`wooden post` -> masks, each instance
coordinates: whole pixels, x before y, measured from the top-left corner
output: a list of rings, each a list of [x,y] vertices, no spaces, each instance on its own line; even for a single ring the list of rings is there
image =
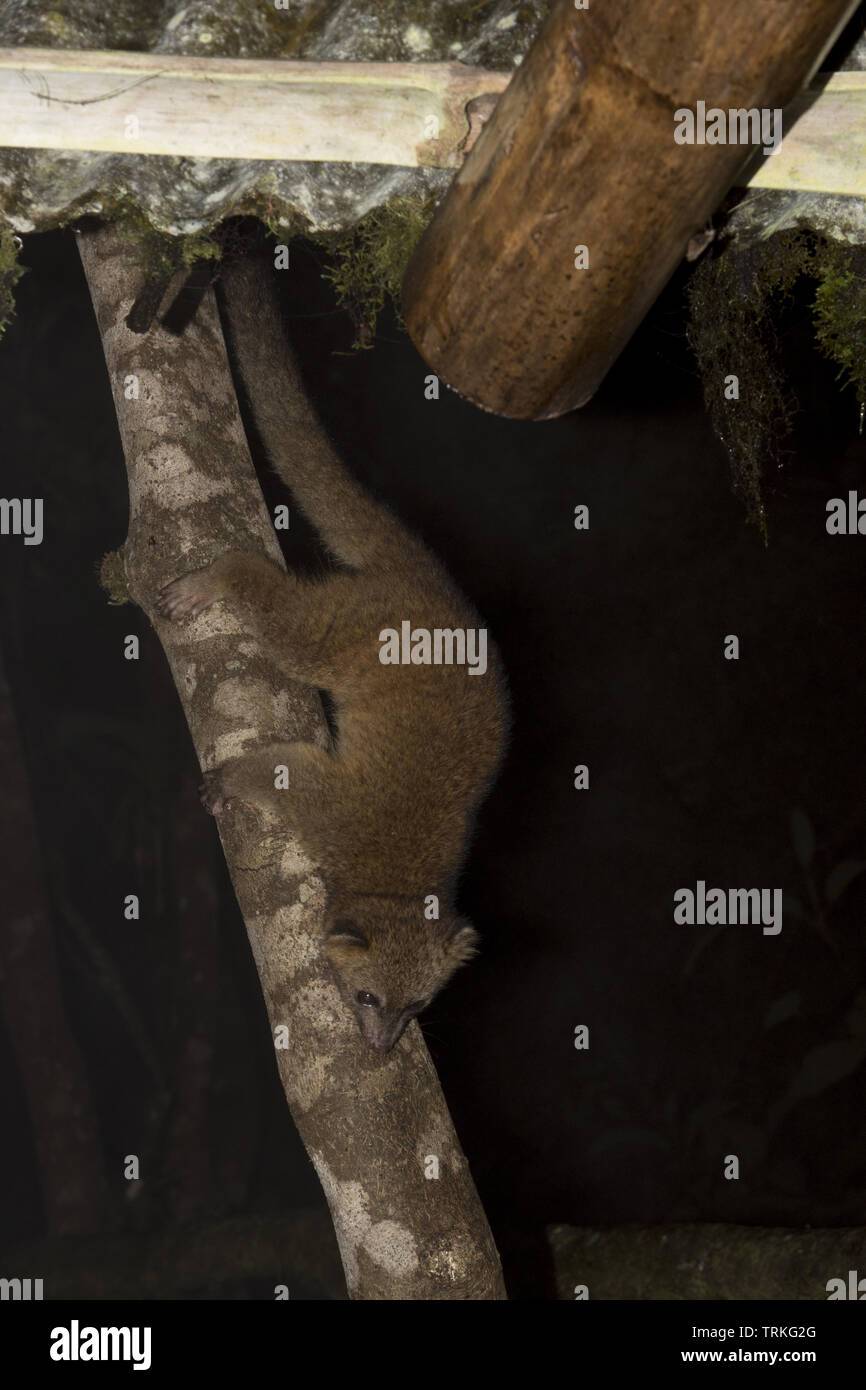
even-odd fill
[[[787,105],[812,72],[855,5],[849,0],[588,0],[588,8],[576,8],[576,0],[559,0],[458,174],[409,263],[403,286],[403,313],[411,335],[424,358],[449,386],[484,409],[515,418],[551,418],[587,402],[683,256],[688,242],[714,209],[752,149],[733,140],[746,132],[748,111],[760,119]],[[728,143],[710,143],[720,133],[717,121],[708,140],[712,109],[725,118]],[[677,143],[689,131],[683,111],[692,112],[694,143]]]

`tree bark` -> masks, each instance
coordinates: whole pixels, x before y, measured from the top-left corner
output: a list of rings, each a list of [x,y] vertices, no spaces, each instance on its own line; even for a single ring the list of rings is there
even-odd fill
[[[791,100],[854,5],[851,0],[726,0],[605,0],[577,10],[572,0],[558,0],[440,206],[409,262],[403,285],[403,314],[412,339],[427,362],[453,390],[485,409],[514,418],[551,418],[587,402],[683,257],[692,234],[700,230],[751,152],[745,144],[676,143],[675,113],[682,109],[783,109]]]
[[[418,1025],[413,1023],[392,1053],[382,1059],[363,1045],[317,947],[326,892],[316,868],[264,813],[240,804],[219,822],[220,835],[258,970],[273,1031],[285,1027],[288,1044],[275,1053],[287,1101],[330,1204],[350,1296],[361,1299],[495,1299],[505,1297],[497,1252]],[[157,616],[154,606],[164,583],[231,548],[260,549],[281,563],[279,548],[255,477],[241,425],[213,295],[209,294],[181,339],[155,326],[146,337],[129,332],[124,320],[140,287],[142,252],[118,227],[77,236],[106,357],[129,476],[130,524],[123,554],[129,593],[150,617],[163,644],[203,769],[210,769],[262,742],[295,737],[325,740],[325,722],[316,692],[287,683],[268,654],[247,637],[225,605],[216,605],[191,623],[173,626]],[[280,379],[273,386],[285,398],[300,385]]]

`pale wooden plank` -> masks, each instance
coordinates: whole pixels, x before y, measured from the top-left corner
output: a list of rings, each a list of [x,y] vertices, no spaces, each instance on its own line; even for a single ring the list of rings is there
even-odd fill
[[[786,109],[783,118],[783,139],[777,151],[764,160],[748,181],[748,187],[806,191],[862,197],[866,196],[866,72],[835,73],[820,90],[811,89]]]
[[[504,91],[511,75],[452,63],[326,63],[186,57],[141,53],[0,48],[0,146],[264,160],[346,161],[447,167],[461,162],[458,147],[468,132],[465,104],[479,95]]]
[[[0,146],[249,159],[346,161],[448,167],[461,163],[458,148],[467,131],[465,103],[482,94],[500,94],[511,75],[451,63],[345,63],[203,58],[142,53],[21,48],[0,48]],[[819,89],[812,88],[784,112],[785,137],[778,151],[744,176],[750,187],[806,190],[866,197],[866,72],[836,73]],[[427,135],[438,121],[438,137]]]

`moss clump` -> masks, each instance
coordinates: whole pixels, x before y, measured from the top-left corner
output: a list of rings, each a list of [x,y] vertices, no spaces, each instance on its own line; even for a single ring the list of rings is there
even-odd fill
[[[117,606],[125,604],[131,601],[126,578],[122,550],[106,553],[99,566],[99,583],[108,596],[109,604]]]
[[[221,243],[215,235],[197,234],[181,239],[181,261],[183,265],[189,266],[207,259],[219,260],[223,254]]]
[[[395,303],[400,324],[400,289],[405,268],[440,199],[436,192],[395,198],[368,213],[351,231],[306,234],[311,242],[325,251],[330,262],[322,274],[333,283],[338,304],[349,312],[355,327],[354,348],[372,347],[378,316],[389,297]],[[144,304],[142,327],[138,331],[145,331],[168,285],[178,271],[211,260],[216,264],[228,255],[237,255],[260,248],[264,237],[286,243],[305,234],[303,226],[286,224],[272,199],[264,193],[245,214],[228,219],[204,232],[175,237],[156,229],[134,201],[125,196],[106,204],[98,220],[122,225],[134,247],[142,277],[142,303],[149,293],[154,305]],[[80,214],[69,223],[88,218],[89,214]]]
[[[21,242],[8,224],[0,223],[0,337],[14,313],[14,290],[18,281],[26,272],[26,268],[19,264],[18,258]]]
[[[846,385],[854,386],[861,408],[866,402],[866,248],[827,241],[816,259],[816,273],[819,279],[814,305],[816,340],[823,354],[838,366],[840,377]]]
[[[403,275],[410,257],[433,214],[437,200],[434,196],[417,196],[394,199],[370,212],[347,237],[344,232],[332,237],[317,236],[313,239],[331,253],[334,262],[323,273],[334,285],[338,303],[350,313],[356,328],[355,348],[366,348],[372,346],[377,320],[389,296],[394,302],[401,325],[400,292]]]
[[[135,245],[140,267],[145,281],[155,283],[167,283],[178,271],[208,259],[219,260],[224,252],[218,228],[183,236],[174,236],[155,228],[135,201],[126,195],[107,202],[97,219],[86,213],[69,219],[68,226],[80,221],[112,222],[122,227],[128,236],[130,243]]]
[[[702,374],[706,404],[716,431],[727,450],[732,467],[733,489],[745,505],[747,516],[767,541],[766,495],[768,471],[783,467],[782,451],[798,404],[784,377],[777,327],[780,309],[801,276],[817,283],[812,307],[815,340],[820,352],[838,365],[840,378],[855,387],[861,407],[866,401],[866,248],[840,243],[805,229],[795,229],[743,246],[731,241],[716,257],[700,262],[690,282],[690,340]],[[737,377],[739,395],[732,399],[730,377]]]

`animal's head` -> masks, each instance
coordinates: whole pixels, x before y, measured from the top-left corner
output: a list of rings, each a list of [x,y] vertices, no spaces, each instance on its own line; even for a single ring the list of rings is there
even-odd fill
[[[336,975],[343,998],[357,1018],[363,1036],[375,1051],[385,1053],[393,1047],[412,1018],[423,1011],[456,970],[476,953],[478,936],[468,920],[446,913],[440,921],[425,920],[421,900],[361,897],[334,909],[328,918],[324,949]]]

